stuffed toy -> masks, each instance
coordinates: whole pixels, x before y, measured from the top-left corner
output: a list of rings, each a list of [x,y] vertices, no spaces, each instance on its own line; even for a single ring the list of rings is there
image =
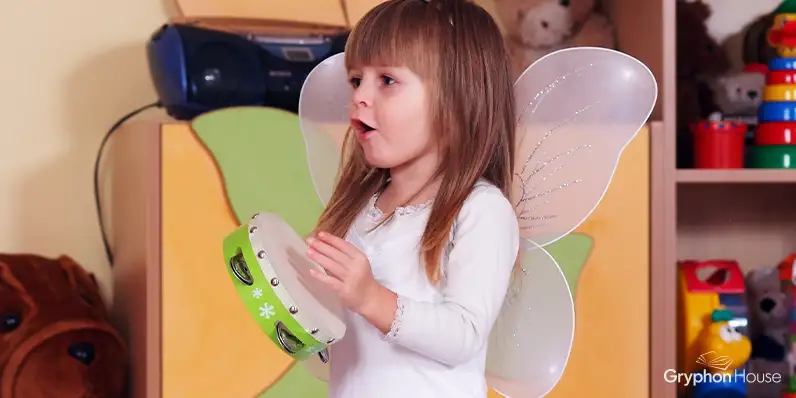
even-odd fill
[[[563,48],[582,46],[591,46],[615,48],[615,36],[614,27],[606,17],[596,11],[595,0],[499,0],[497,4],[498,11],[507,29],[507,43],[512,62],[512,68],[515,78],[534,62],[545,55]]]
[[[689,127],[690,123],[706,119],[717,109],[713,101],[713,93],[710,87],[710,82],[730,69],[729,57],[726,52],[709,33],[706,22],[711,14],[711,8],[700,0],[677,0],[676,5],[677,36],[676,40],[677,56],[676,54],[677,140],[677,167],[682,168],[691,167],[693,160],[693,141]]]
[[[760,16],[745,29],[743,37],[742,58],[744,64],[762,64],[767,65],[775,58],[779,57],[775,48],[768,44],[768,31],[774,24],[776,12],[771,12]]]
[[[780,280],[778,270],[774,268],[763,268],[749,272],[746,277],[747,301],[749,308],[749,333],[752,344],[752,352],[750,358],[755,359],[762,359],[775,362],[782,362],[786,360],[786,352],[790,321],[791,307],[789,298]]]
[[[729,73],[720,76],[710,83],[713,94],[713,102],[723,117],[738,118],[755,118],[762,101],[763,91],[766,84],[766,76],[765,65],[750,65],[742,71]]]
[[[126,345],[119,333],[109,325],[106,310],[94,276],[84,270],[69,257],[48,258],[25,254],[0,254],[0,398],[115,398],[124,396],[128,358]]]

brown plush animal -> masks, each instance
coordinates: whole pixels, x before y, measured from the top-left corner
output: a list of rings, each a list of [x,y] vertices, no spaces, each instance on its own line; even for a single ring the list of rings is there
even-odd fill
[[[125,386],[127,367],[127,348],[120,334],[108,324],[105,307],[94,276],[84,270],[69,257],[47,258],[35,255],[19,254],[0,254],[0,398],[117,398],[122,396]]]
[[[713,112],[718,110],[712,100],[713,96],[710,83],[714,78],[727,72],[730,67],[729,58],[725,50],[709,34],[706,23],[711,13],[710,7],[700,0],[677,0],[676,5],[677,33],[677,54],[676,58],[677,92],[678,167],[689,167],[691,162],[691,146],[692,142],[688,124],[705,119]]]

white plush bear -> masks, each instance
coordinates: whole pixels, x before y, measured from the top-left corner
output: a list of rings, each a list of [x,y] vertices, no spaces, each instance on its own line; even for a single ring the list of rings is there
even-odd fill
[[[595,0],[497,0],[497,7],[507,31],[507,42],[512,61],[512,67],[515,77],[542,56],[560,49],[579,46],[591,46],[615,48],[615,34],[613,26],[605,16],[595,12]]]
[[[743,71],[728,74],[717,78],[712,84],[713,100],[719,111],[726,117],[752,117],[757,115],[757,112],[762,102],[763,92],[766,82],[766,78],[764,74],[756,71]]]

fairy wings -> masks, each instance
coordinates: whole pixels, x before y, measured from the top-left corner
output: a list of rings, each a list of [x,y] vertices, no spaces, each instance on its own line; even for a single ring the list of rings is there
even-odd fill
[[[494,390],[509,398],[534,398],[546,395],[558,382],[566,366],[573,342],[575,318],[572,294],[560,267],[544,247],[573,232],[593,211],[607,190],[623,150],[648,120],[657,99],[657,84],[653,75],[645,65],[629,55],[605,48],[582,47],[561,50],[543,57],[527,68],[514,84],[517,121],[517,152],[512,197],[521,231],[520,271],[514,275],[509,293],[490,337],[487,362],[487,381]],[[333,137],[343,126],[347,127],[351,91],[342,53],[328,58],[314,68],[305,81],[300,97],[299,117],[305,140],[312,179],[321,201],[327,203],[333,189],[340,160],[340,150]]]

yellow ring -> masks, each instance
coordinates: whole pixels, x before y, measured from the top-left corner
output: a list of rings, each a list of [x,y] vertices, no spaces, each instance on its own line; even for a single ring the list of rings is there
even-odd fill
[[[796,57],[796,47],[775,46],[778,56],[786,58],[792,58]]]
[[[766,40],[768,45],[775,48],[777,52],[779,57],[792,57],[796,56],[796,49],[787,47],[784,47],[771,42],[770,38],[771,30],[778,30],[782,28],[787,22],[796,20],[796,13],[785,13],[776,15],[773,22],[771,28],[767,29]]]
[[[796,13],[782,13],[784,14],[779,14],[775,16],[773,24],[773,29],[778,29],[782,27],[785,23],[792,20],[796,20]]]
[[[769,85],[765,86],[763,94],[763,101],[777,102],[786,101],[796,101],[796,84],[778,84],[776,85]]]

